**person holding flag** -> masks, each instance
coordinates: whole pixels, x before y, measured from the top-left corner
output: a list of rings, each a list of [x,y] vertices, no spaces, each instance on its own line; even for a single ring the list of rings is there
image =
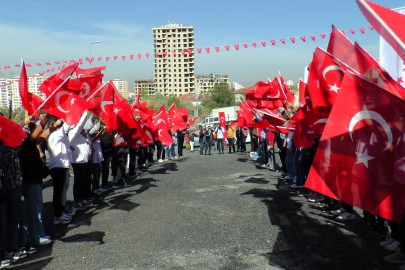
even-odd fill
[[[216,140],[218,143],[218,149],[220,155],[221,153],[221,148],[222,150],[222,155],[224,152],[224,138],[225,130],[221,125],[221,123],[218,123],[218,126],[216,127],[214,132],[217,134],[217,138]]]

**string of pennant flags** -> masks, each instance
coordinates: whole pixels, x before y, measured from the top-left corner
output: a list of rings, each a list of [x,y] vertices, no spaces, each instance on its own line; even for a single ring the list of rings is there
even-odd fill
[[[96,60],[93,58],[87,57],[83,59],[73,60],[68,61],[66,60],[61,61],[45,62],[35,63],[35,65],[31,64],[25,64],[26,68],[30,68],[34,66],[50,66],[54,64],[60,65],[61,64],[67,64],[67,65],[77,63],[83,66],[84,59],[90,63]],[[298,39],[303,41],[301,42],[307,42],[307,36],[301,36],[299,37],[293,37],[288,39],[270,40],[270,42],[274,47],[279,40],[284,46],[289,39],[294,45]],[[169,52],[176,56],[180,52],[183,56],[187,53],[189,55],[193,54],[193,50],[189,49],[185,50],[176,50]],[[231,47],[230,45],[225,45],[223,46],[215,46],[213,47],[216,52],[220,52],[220,48],[223,48],[227,51],[229,51]],[[259,43],[264,47],[268,44],[265,40],[260,42],[254,42],[250,43],[256,49]],[[134,59],[135,53],[130,55],[121,55],[122,61],[125,61],[129,57],[130,61]],[[42,72],[36,73],[43,76],[46,73],[54,73],[56,68],[52,68]],[[104,58],[107,63],[111,59],[110,55],[105,57],[97,57],[97,60],[100,61]],[[165,57],[169,54],[165,51],[161,53],[157,52],[153,53],[158,57],[162,55]],[[347,31],[354,35],[355,35],[357,29],[353,29],[346,31],[341,31],[345,36]],[[5,69],[11,69],[13,65],[4,65],[6,66],[0,66],[0,70],[2,67]],[[362,34],[366,34],[366,28],[360,28],[358,29]],[[326,35],[330,35],[330,33],[324,33],[319,35],[322,39],[326,38]],[[236,44],[232,46],[236,49],[234,50],[240,50],[240,44]],[[249,47],[249,43],[243,43],[242,46],[246,49]],[[212,48],[208,47],[204,49],[207,53],[211,53],[211,49]],[[314,35],[310,35],[309,38],[315,41],[317,37]],[[197,48],[196,50],[200,55],[203,50],[202,48]],[[142,58],[143,54],[136,54],[137,58],[140,59]],[[374,27],[370,26],[369,25],[368,30],[375,31]],[[145,57],[149,59],[150,53],[144,53]],[[66,65],[58,66],[58,70],[63,69]],[[113,60],[117,60],[120,56],[113,56]],[[13,66],[19,68],[21,67],[20,63]]]

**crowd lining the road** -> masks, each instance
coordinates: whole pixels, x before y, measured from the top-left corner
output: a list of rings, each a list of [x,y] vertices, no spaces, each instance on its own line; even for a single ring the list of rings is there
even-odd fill
[[[28,136],[19,147],[8,147],[0,141],[0,167],[1,171],[0,192],[0,206],[5,212],[6,219],[4,231],[0,233],[5,235],[4,257],[1,261],[1,267],[6,267],[12,263],[37,251],[37,246],[46,245],[52,242],[51,238],[45,234],[42,219],[43,208],[42,191],[43,179],[51,174],[53,187],[53,197],[54,225],[61,225],[70,223],[74,215],[82,210],[94,207],[93,202],[96,196],[114,188],[125,186],[127,181],[141,175],[149,165],[183,157],[183,143],[193,153],[194,143],[198,139],[201,156],[211,155],[211,146],[215,145],[214,151],[224,155],[224,144],[229,148],[229,153],[246,152],[246,138],[250,135],[251,150],[250,155],[254,160],[260,160],[260,166],[278,173],[282,177],[293,181],[289,188],[297,190],[297,196],[306,196],[309,202],[316,203],[322,212],[335,216],[338,221],[352,221],[366,232],[369,237],[381,239],[380,245],[394,254],[384,257],[386,261],[394,263],[404,263],[401,269],[405,269],[405,235],[405,223],[397,224],[363,210],[363,216],[356,221],[352,206],[317,193],[305,188],[305,182],[310,170],[316,151],[319,139],[314,140],[312,146],[299,149],[294,147],[293,133],[286,134],[276,133],[270,130],[253,128],[245,129],[234,125],[223,127],[219,124],[215,127],[203,126],[194,132],[184,131],[169,132],[175,142],[167,147],[159,141],[145,146],[140,145],[136,148],[128,147],[113,147],[114,135],[110,135],[97,117],[88,118],[85,112],[77,125],[71,126],[48,114],[35,119],[28,117],[21,122]],[[73,192],[74,202],[69,205],[66,192]],[[69,176],[74,176],[73,190],[69,190]],[[275,153],[279,154],[281,165],[276,162]],[[155,163],[154,156],[155,148],[157,150]],[[46,152],[50,160],[47,164]],[[111,172],[112,182],[108,181]]]

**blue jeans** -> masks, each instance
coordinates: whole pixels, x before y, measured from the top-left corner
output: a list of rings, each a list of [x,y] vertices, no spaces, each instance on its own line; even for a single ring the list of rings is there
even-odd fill
[[[203,155],[205,153],[203,151],[205,146],[205,142],[200,142],[200,155]]]
[[[217,151],[218,147],[217,148],[218,143],[216,139],[215,141],[215,149],[213,150]]]
[[[296,149],[294,159],[294,164],[296,176],[296,185],[298,186],[302,186],[305,184],[305,180],[302,171],[301,164],[298,160],[300,156],[301,152],[299,149]]]
[[[18,248],[26,245],[27,237],[27,231],[25,225],[26,221],[25,211],[24,206],[21,199],[22,193],[21,189],[17,187],[4,193],[6,210],[6,250],[17,250]]]
[[[285,160],[286,165],[288,173],[288,177],[293,178],[296,176],[294,162],[294,153],[290,153],[289,149],[287,149],[287,154]]]
[[[42,222],[43,203],[42,192],[42,184],[23,184],[22,188],[22,192],[25,200],[27,221],[26,223],[28,231],[28,238],[29,242],[33,245],[38,245],[40,237],[44,236],[44,230]]]

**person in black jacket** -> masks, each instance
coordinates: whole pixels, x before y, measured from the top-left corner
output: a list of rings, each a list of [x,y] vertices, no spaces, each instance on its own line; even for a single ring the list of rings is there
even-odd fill
[[[116,162],[112,162],[113,152],[113,143],[114,139],[112,135],[105,131],[101,138],[101,143],[100,141],[103,156],[104,160],[101,162],[102,172],[102,184],[100,190],[101,191],[107,191],[109,188],[108,179],[109,175],[110,165],[111,163],[111,167],[114,176],[116,176]],[[115,175],[114,175],[114,171],[115,171]]]
[[[179,158],[183,157],[183,147],[185,136],[185,132],[178,130],[177,131],[178,147],[178,156]]]

